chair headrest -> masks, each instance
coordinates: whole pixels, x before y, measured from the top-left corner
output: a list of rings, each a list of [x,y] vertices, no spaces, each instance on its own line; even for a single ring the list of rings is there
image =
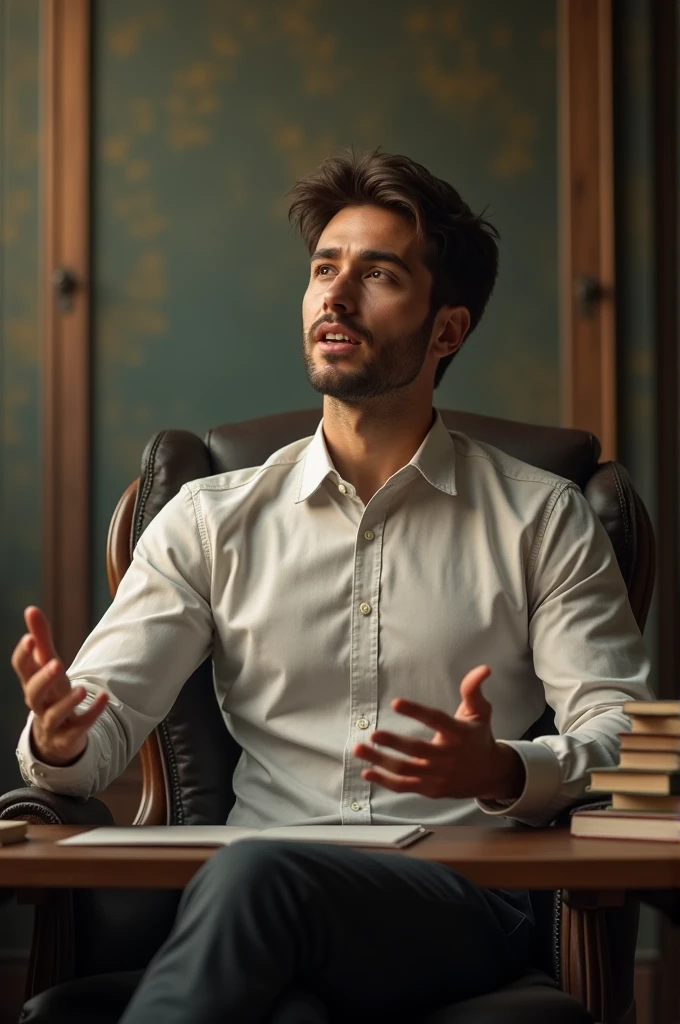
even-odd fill
[[[540,426],[465,412],[441,410],[443,421],[449,430],[463,433],[476,440],[493,445],[515,458],[575,482],[582,490],[595,471],[600,454],[600,444],[595,436],[585,431],[565,428]],[[269,416],[240,423],[223,425],[210,430],[204,439],[209,452],[212,474],[261,465],[275,451],[315,432],[321,417],[320,409],[310,409]]]

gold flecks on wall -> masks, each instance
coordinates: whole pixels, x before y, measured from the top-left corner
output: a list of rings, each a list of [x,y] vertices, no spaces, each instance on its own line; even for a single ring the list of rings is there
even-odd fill
[[[482,66],[479,61],[478,48],[473,44],[467,44],[461,48],[460,61],[454,69],[450,69],[449,62],[445,64],[433,45],[428,46],[421,51],[417,79],[423,91],[442,107],[454,108],[460,105],[478,105],[494,94],[498,94],[500,87],[500,77],[497,72]]]
[[[101,149],[102,158],[108,163],[114,164],[122,162],[127,155],[130,145],[130,137],[122,134],[115,134],[104,139]]]
[[[535,167],[534,146],[537,136],[537,126],[535,116],[528,112],[516,112],[508,116],[505,120],[505,137],[500,150],[491,162],[491,172],[497,178],[511,179],[523,173],[532,171]]]
[[[167,217],[158,211],[156,194],[151,190],[147,188],[127,195],[119,195],[113,202],[113,212],[116,217],[123,221],[126,233],[132,238],[145,239],[155,238],[163,232],[167,225]]]
[[[173,74],[173,90],[167,98],[167,107],[169,115],[169,124],[167,137],[169,146],[177,150],[206,146],[211,141],[214,118],[221,105],[219,86],[231,77],[232,72],[228,65],[216,60],[195,61]]]
[[[128,162],[125,166],[125,176],[128,181],[133,182],[145,181],[149,178],[151,171],[151,165],[148,160],[136,159]]]
[[[0,241],[2,245],[9,246],[19,242],[22,234],[22,223],[27,215],[31,214],[35,198],[28,186],[15,186],[14,188],[8,189],[4,196],[2,221],[0,223]]]
[[[234,57],[239,53],[240,46],[234,36],[226,32],[220,31],[212,33],[211,40],[211,47],[219,56]]]
[[[146,98],[138,97],[130,99],[129,108],[129,118],[130,124],[134,132],[141,134],[147,134],[153,131],[157,125],[157,116],[152,101]]]
[[[157,31],[163,28],[166,19],[161,7],[147,11],[143,14],[126,19],[112,27],[109,34],[109,45],[111,50],[117,57],[124,58],[131,56],[138,50],[146,33]]]
[[[301,84],[304,91],[310,94],[332,95],[339,86],[343,76],[351,71],[346,56],[338,52],[337,41],[328,30],[328,22],[318,5],[312,0],[290,0],[287,4],[278,5],[277,14],[281,35],[288,44],[301,75]]]
[[[283,155],[286,168],[292,181],[297,179],[319,164],[324,158],[338,147],[338,139],[331,130],[321,130],[317,136],[310,136],[301,124],[287,123],[276,129],[272,140],[274,148]]]
[[[162,250],[149,250],[140,254],[133,274],[126,282],[123,289],[124,295],[133,300],[150,303],[160,303],[167,297],[168,289],[166,275],[166,256]]]

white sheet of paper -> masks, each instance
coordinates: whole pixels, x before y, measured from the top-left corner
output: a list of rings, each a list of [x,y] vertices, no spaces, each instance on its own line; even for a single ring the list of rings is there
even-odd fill
[[[369,825],[353,826],[331,825],[302,825],[278,827],[261,830],[228,826],[136,826],[98,827],[59,841],[57,845],[84,846],[215,846],[228,845],[243,839],[284,840],[339,843],[343,844],[390,847],[401,847],[427,834],[427,829],[417,825]]]

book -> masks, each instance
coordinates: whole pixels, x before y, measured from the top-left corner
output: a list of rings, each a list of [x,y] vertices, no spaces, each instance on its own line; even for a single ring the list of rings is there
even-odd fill
[[[680,797],[674,796],[634,795],[615,792],[612,796],[612,805],[614,810],[621,811],[648,812],[680,815]]]
[[[623,711],[626,715],[664,717],[680,716],[680,700],[657,700],[653,701],[628,701],[623,704]]]
[[[646,734],[638,734],[627,732],[618,734],[619,738],[621,751],[663,751],[680,753],[680,736],[676,736],[650,733]]]
[[[2,845],[19,842],[25,839],[27,834],[28,822],[21,820],[0,820],[0,845]]]
[[[668,771],[669,772],[680,771],[680,753],[669,752],[661,750],[655,751],[637,750],[639,751],[621,751],[618,766],[622,769],[638,769]]]
[[[98,827],[58,841],[56,845],[86,846],[224,846],[246,839],[339,843],[345,845],[402,849],[429,834],[429,830],[420,825],[305,825],[274,827],[261,830],[222,825],[214,826],[134,826]]]
[[[672,772],[649,771],[638,769],[631,769],[623,770],[618,767],[593,769],[590,773],[591,783],[589,788],[591,792],[602,793],[638,793],[650,795],[680,795],[680,772]]]
[[[574,813],[571,818],[571,835],[577,837],[648,840],[653,841],[680,841],[680,820],[674,816],[659,814],[625,813],[603,810],[582,810]]]
[[[657,717],[650,715],[644,715],[630,714],[631,727],[631,733],[636,734],[659,734],[675,736],[680,736],[680,717]]]

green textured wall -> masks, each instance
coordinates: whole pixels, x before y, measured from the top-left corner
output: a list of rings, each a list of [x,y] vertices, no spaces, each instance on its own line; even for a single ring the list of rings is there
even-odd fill
[[[39,390],[38,223],[38,169],[39,90],[38,86],[39,0],[1,0],[0,5],[0,686],[2,714],[0,718],[0,792],[22,785],[14,752],[26,712],[20,690],[9,663],[10,653],[23,628],[22,611],[26,603],[40,601],[41,584],[40,461],[38,408]],[[30,911],[11,904],[0,909],[0,947],[13,950],[27,946]]]
[[[438,393],[438,403],[546,423],[559,422],[556,287],[556,96],[554,4],[539,0],[441,2],[348,0],[339,6],[310,0],[197,0],[193,3],[128,0],[95,0],[94,231],[95,257],[94,387],[95,530],[93,555],[96,617],[108,604],[103,555],[108,520],[119,494],[137,473],[143,444],[160,427],[180,427],[202,432],[213,424],[319,404],[305,381],[300,354],[300,302],[308,274],[303,246],[287,229],[285,191],[337,146],[403,151],[452,182],[475,209],[486,207],[503,235],[501,281],[484,322],[453,364]]]

